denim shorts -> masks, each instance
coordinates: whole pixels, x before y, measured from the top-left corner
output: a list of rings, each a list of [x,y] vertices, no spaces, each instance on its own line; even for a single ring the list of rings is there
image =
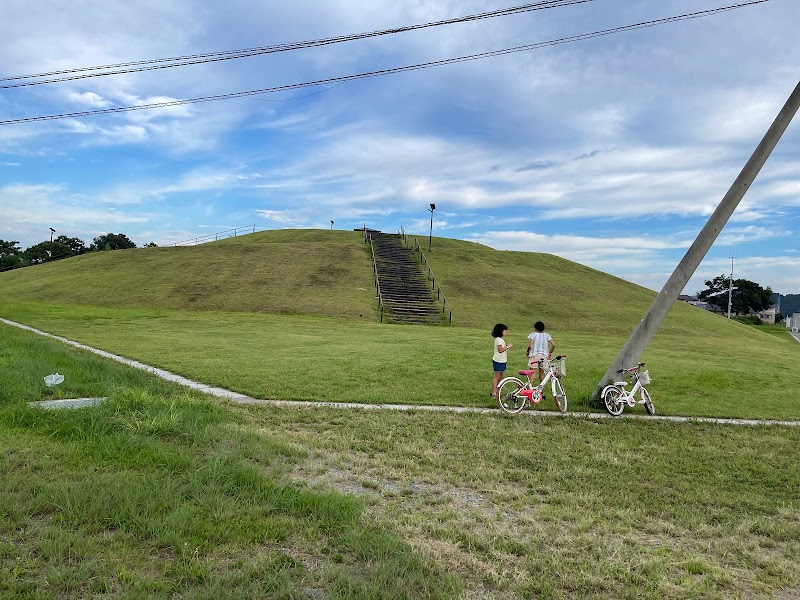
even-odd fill
[[[502,373],[506,370],[507,364],[506,362],[499,362],[492,360],[494,372],[498,372]]]

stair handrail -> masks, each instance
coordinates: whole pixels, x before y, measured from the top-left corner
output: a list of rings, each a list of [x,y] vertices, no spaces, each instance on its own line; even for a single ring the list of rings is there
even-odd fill
[[[376,257],[375,256],[374,247],[371,234],[367,233],[365,228],[364,235],[364,241],[370,243],[371,257],[375,279],[376,293],[380,309],[380,322],[382,323],[383,320],[384,306],[379,280]]]
[[[407,249],[409,245],[408,242],[408,237],[402,225],[401,224],[400,231],[400,235],[403,242],[403,246]]]
[[[452,307],[447,300],[432,270],[416,237],[415,236],[413,251],[417,251],[420,253],[421,261],[427,268],[427,276],[429,280],[432,280],[432,290],[437,291],[437,303],[440,299],[442,302],[442,313],[445,313],[448,305],[450,306],[449,311],[449,322],[452,326]]]

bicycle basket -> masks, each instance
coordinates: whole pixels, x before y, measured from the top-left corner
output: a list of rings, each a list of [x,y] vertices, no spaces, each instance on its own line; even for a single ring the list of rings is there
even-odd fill
[[[563,358],[557,361],[554,361],[554,368],[555,366],[554,373],[555,377],[560,378],[565,377],[566,373],[566,359]]]
[[[639,373],[639,380],[641,384],[646,385],[650,384],[651,383],[651,379],[649,375],[649,372],[650,371],[646,370]]]

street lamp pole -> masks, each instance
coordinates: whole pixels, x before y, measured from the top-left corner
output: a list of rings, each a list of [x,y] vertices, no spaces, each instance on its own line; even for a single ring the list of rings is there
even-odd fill
[[[731,257],[731,274],[729,282],[728,299],[728,305],[727,318],[729,319],[731,318],[732,298],[732,292],[734,288],[733,285],[733,271],[734,257]]]
[[[436,207],[434,203],[430,203],[430,208],[428,209],[431,214],[430,226],[429,243],[429,252],[433,251],[432,250],[432,233],[433,217],[434,211]]]
[[[334,223],[334,220],[330,220],[330,227],[331,231]]]
[[[53,234],[56,230],[53,228],[51,227],[49,228],[51,232],[50,237],[50,242],[54,241],[53,240]]]

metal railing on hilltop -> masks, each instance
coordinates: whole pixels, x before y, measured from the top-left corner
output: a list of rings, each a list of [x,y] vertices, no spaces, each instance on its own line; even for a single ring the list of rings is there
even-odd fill
[[[255,233],[255,223],[253,225],[238,227],[220,232],[206,235],[166,245],[167,247],[186,246],[191,246],[232,237],[243,234],[243,232],[251,233]]]

